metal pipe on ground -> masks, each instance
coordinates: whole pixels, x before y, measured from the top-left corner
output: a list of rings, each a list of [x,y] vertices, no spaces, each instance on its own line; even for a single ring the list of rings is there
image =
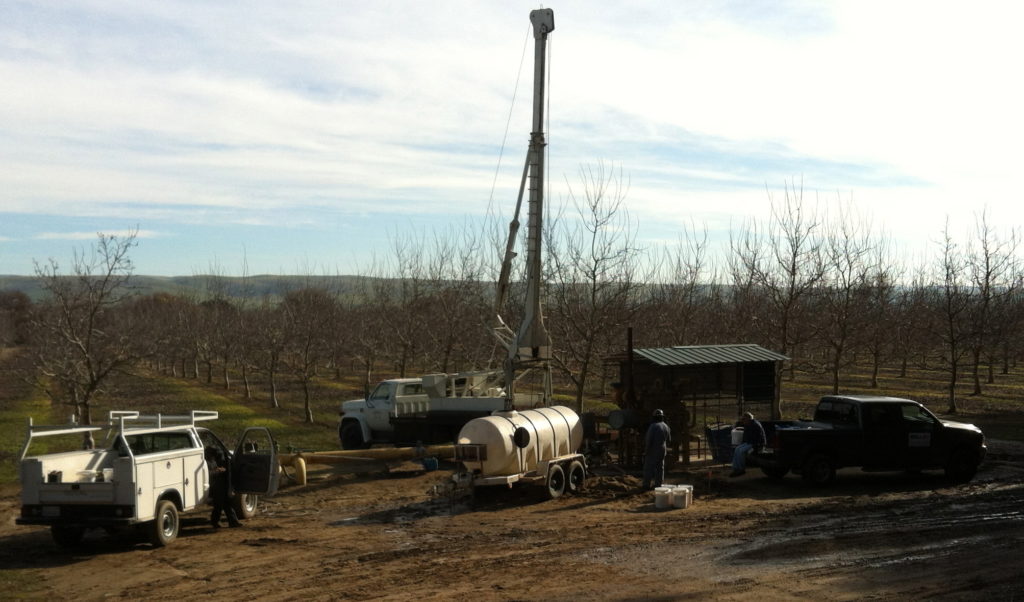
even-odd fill
[[[351,463],[382,462],[412,460],[420,458],[434,457],[440,459],[454,458],[454,445],[434,445],[436,446],[395,448],[379,448],[356,450],[342,450],[322,452],[301,452],[294,454],[283,454],[279,455],[279,461],[282,466],[291,466],[296,468],[296,482],[300,485],[306,485],[306,465],[313,464],[333,465]]]

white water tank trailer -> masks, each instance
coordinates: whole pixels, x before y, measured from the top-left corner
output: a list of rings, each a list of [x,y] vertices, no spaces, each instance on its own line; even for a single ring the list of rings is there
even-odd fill
[[[557,498],[567,490],[574,493],[581,490],[586,477],[586,465],[583,455],[578,452],[583,440],[583,429],[578,414],[563,405],[522,411],[504,411],[471,420],[460,431],[455,447],[455,458],[462,463],[464,469],[453,477],[457,484],[473,487],[503,485],[509,487],[518,482],[527,482],[546,486],[549,497]]]

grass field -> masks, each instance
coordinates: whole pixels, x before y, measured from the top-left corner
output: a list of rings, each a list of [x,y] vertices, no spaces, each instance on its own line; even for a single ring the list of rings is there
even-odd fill
[[[174,378],[142,370],[136,375],[119,377],[111,383],[105,396],[96,400],[93,410],[94,422],[104,421],[108,410],[129,409],[147,413],[178,414],[194,409],[219,411],[220,419],[209,426],[230,445],[246,426],[265,426],[271,428],[282,451],[337,449],[337,413],[340,401],[362,397],[362,391],[357,378],[340,381],[322,379],[315,384],[313,404],[314,424],[305,424],[301,390],[296,383],[282,382],[279,388],[280,409],[271,408],[267,393],[262,387],[254,388],[253,399],[246,399],[240,381],[226,391],[218,380],[208,384],[203,380]],[[10,367],[11,355],[9,351],[0,356],[0,484],[16,480],[18,454],[25,438],[26,418],[31,415],[37,424],[64,424],[71,412],[68,406],[53,407],[48,400],[19,379]],[[1024,441],[1024,369],[1017,367],[1007,375],[996,375],[996,383],[984,385],[984,395],[972,396],[969,379],[964,375],[958,400],[959,412],[953,419],[978,424],[989,438]],[[943,371],[918,369],[901,379],[895,370],[882,372],[878,389],[870,389],[868,373],[850,375],[840,390],[845,393],[883,394],[919,400],[941,416],[947,407],[945,391],[947,375]],[[818,398],[832,390],[825,376],[797,372],[794,380],[783,380],[783,411],[786,418],[809,417]],[[607,397],[588,402],[588,408],[609,409]],[[571,405],[571,396],[559,391],[558,400]]]

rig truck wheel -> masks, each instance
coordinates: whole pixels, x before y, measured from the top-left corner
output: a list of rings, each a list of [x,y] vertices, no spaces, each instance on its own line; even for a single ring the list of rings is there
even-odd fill
[[[547,492],[549,499],[554,499],[559,497],[565,492],[566,486],[566,476],[564,471],[560,465],[554,465],[549,468],[547,483]]]
[[[577,494],[582,492],[586,476],[586,471],[583,463],[578,460],[575,460],[569,464],[567,479],[567,488],[570,493]]]
[[[340,441],[344,450],[355,450],[368,448],[370,446],[363,439],[362,430],[358,422],[349,422],[342,425],[339,431]]]
[[[74,547],[80,544],[84,535],[84,528],[64,525],[51,525],[51,535],[54,541],[59,547],[66,548]]]
[[[156,547],[162,547],[167,545],[174,541],[178,536],[180,525],[179,515],[176,507],[172,501],[168,500],[162,500],[157,503],[155,520],[151,523],[150,538],[150,542]]]

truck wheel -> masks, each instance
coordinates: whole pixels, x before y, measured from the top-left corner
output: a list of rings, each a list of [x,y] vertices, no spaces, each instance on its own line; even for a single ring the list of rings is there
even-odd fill
[[[239,519],[249,519],[256,515],[258,508],[258,495],[254,494],[236,494],[232,500],[232,503],[236,514]]]
[[[575,460],[569,464],[567,480],[567,488],[570,493],[577,494],[581,493],[583,489],[586,476],[586,471],[583,463],[578,460]]]
[[[80,544],[84,534],[84,528],[64,525],[51,525],[51,535],[54,541],[59,547],[66,548],[74,547]]]
[[[150,540],[154,547],[163,547],[175,540],[179,532],[180,523],[177,509],[172,501],[168,500],[162,500],[157,503],[155,520],[151,523]]]
[[[976,454],[965,448],[960,448],[953,451],[944,469],[945,475],[949,480],[958,483],[964,483],[970,481],[975,475],[977,471],[979,463]]]
[[[342,425],[339,431],[340,441],[344,450],[364,449],[370,447],[363,439],[362,429],[357,422],[349,422]]]
[[[784,477],[789,471],[788,467],[782,466],[761,466],[762,473],[773,479],[780,479]]]
[[[547,484],[547,491],[549,499],[554,499],[559,497],[565,492],[566,484],[566,478],[565,473],[561,466],[555,465],[549,468]]]
[[[828,485],[835,481],[836,473],[835,468],[832,464],[831,460],[827,455],[818,453],[810,456],[804,464],[802,468],[802,476],[805,481],[814,485],[821,486]]]

